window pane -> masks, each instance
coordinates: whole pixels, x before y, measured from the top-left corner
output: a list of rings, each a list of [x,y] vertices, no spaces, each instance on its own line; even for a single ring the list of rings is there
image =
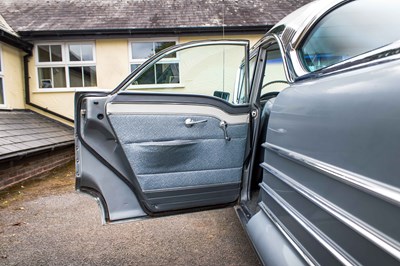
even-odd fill
[[[85,45],[81,45],[82,57],[82,61],[93,61],[93,45],[89,44],[83,44]]]
[[[96,75],[96,67],[92,66],[90,67],[83,67],[84,81],[84,87],[90,87],[97,86]]]
[[[69,53],[70,61],[81,61],[81,56],[80,45],[69,45]]]
[[[175,45],[175,42],[157,42],[154,44],[155,48],[155,53],[157,53],[167,48]],[[169,55],[164,58],[176,58],[176,54],[174,54],[176,53]]]
[[[0,55],[0,72],[2,72],[2,61],[1,52]]]
[[[50,46],[51,48],[51,61],[54,62],[58,62],[62,61],[61,45],[52,45]]]
[[[83,87],[82,72],[82,67],[69,67],[69,73],[70,87]]]
[[[49,45],[39,45],[38,48],[38,56],[39,62],[50,62],[50,58]]]
[[[39,88],[52,88],[51,70],[51,68],[38,68],[39,84]]]
[[[141,65],[139,64],[131,64],[131,72],[132,72],[139,66]]]
[[[53,72],[53,80],[54,88],[65,88],[66,86],[66,81],[65,68],[63,67],[54,67],[56,68],[52,68]]]
[[[133,43],[131,44],[132,50],[132,59],[146,59],[154,55],[153,44],[152,42],[139,42],[137,43]]]
[[[152,84],[155,84],[155,77],[154,66],[153,66],[149,69],[133,82],[132,85]]]
[[[156,64],[156,70],[157,84],[180,83],[179,82],[179,64],[177,63],[167,64],[169,63],[163,63],[161,64]]]
[[[314,71],[332,65],[336,63],[372,50],[391,43],[399,39],[399,35],[398,30],[393,30],[400,28],[400,18],[399,14],[400,6],[400,1],[391,1],[384,0],[380,1],[372,0],[365,0],[363,1],[352,1],[338,8],[323,18],[312,31],[306,40],[300,52],[305,66],[309,71]],[[366,14],[374,14],[365,18]],[[390,6],[386,4],[390,2]]]
[[[4,93],[3,84],[3,80],[4,79],[0,78],[0,104],[4,104]]]
[[[288,86],[287,83],[282,57],[279,48],[273,48],[267,51],[267,58],[265,62],[264,76],[263,79],[261,95],[270,92],[279,92]]]
[[[132,81],[131,85],[149,84],[155,85],[145,87],[146,91],[160,91],[160,89],[164,92],[170,91],[175,93],[198,94],[211,96],[218,95],[223,95],[225,99],[233,103],[237,103],[237,96],[233,97],[237,87],[237,83],[238,71],[243,63],[246,53],[245,46],[239,45],[210,45],[187,48],[177,52],[177,58],[179,58],[179,62],[167,62],[162,58],[157,62],[153,62],[153,68],[149,68],[145,73],[137,77]],[[247,73],[243,78],[245,79],[244,84],[248,86]],[[162,88],[162,84],[171,84],[170,86]],[[247,94],[244,98],[247,103]],[[156,76],[156,82],[154,79],[154,73]],[[173,87],[172,84],[177,84]]]

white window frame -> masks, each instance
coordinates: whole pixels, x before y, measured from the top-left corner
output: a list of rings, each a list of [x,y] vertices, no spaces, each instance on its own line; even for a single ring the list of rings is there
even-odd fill
[[[6,106],[6,96],[5,89],[4,72],[4,57],[2,51],[2,46],[0,43],[0,76],[1,80],[0,80],[2,87],[3,104],[0,104],[0,108],[5,108]]]
[[[159,42],[175,42],[175,45],[179,44],[178,38],[144,38],[130,39],[128,43],[129,64],[128,65],[129,69],[129,73],[131,73],[131,64],[140,64],[144,63],[148,59],[133,59],[132,48],[132,43],[146,43],[150,42],[154,43]],[[179,71],[179,83],[161,84],[154,84],[134,85],[130,85],[128,89],[147,89],[180,88],[185,87],[181,82],[181,74]],[[180,63],[178,53],[176,58],[165,58],[160,60],[159,62],[164,63]]]
[[[35,61],[36,79],[37,82],[36,87],[36,92],[51,92],[78,91],[92,89],[97,89],[99,85],[91,87],[71,87],[69,77],[69,67],[96,67],[96,80],[97,78],[96,51],[96,45],[94,41],[67,41],[63,42],[41,42],[35,43],[34,54]],[[54,83],[52,88],[40,88],[39,72],[38,71],[39,68],[52,68],[55,67],[64,67],[65,71],[66,87],[54,88]],[[39,62],[39,58],[38,47],[43,45],[61,45],[61,49],[62,61],[56,62]],[[69,54],[69,45],[75,45],[83,45],[88,44],[92,45],[92,51],[93,61],[70,61]],[[50,75],[53,75],[52,71]]]

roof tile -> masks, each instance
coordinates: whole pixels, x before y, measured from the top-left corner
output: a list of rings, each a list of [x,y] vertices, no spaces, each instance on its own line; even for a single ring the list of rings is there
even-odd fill
[[[56,144],[68,142],[72,145],[74,140],[73,133],[73,129],[36,113],[28,111],[14,111],[8,112],[4,111],[0,111],[0,160],[6,158],[11,157],[16,154],[22,152],[28,152],[35,150],[48,147]]]
[[[177,0],[165,0],[161,1],[147,0],[127,0],[123,1],[117,0],[69,0],[65,1],[59,0],[1,0],[0,5],[0,12],[8,23],[16,32],[27,31],[87,30],[124,29],[174,28],[197,27],[220,27],[224,24],[226,26],[272,26],[286,15],[312,0]]]

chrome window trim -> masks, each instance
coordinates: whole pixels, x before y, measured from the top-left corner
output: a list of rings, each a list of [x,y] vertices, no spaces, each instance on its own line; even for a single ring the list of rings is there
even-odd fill
[[[265,183],[261,183],[260,187],[293,218],[314,238],[335,257],[339,261],[344,265],[348,266],[357,265],[361,265],[355,260],[351,256],[321,231],[294,208],[272,189],[268,187]]]
[[[320,161],[298,153],[267,142],[262,144],[263,147],[283,157],[291,160],[299,164],[319,172],[336,180],[361,190],[372,195],[380,198],[395,205],[400,206],[400,189],[390,185],[372,179],[362,175],[356,174],[336,166]]]
[[[313,191],[309,189],[273,167],[264,162],[261,167],[280,180],[285,183],[306,198],[334,217],[342,222],[365,238],[369,240],[379,247],[399,260],[400,260],[400,246],[398,242],[381,234],[375,229],[336,205],[322,197]]]

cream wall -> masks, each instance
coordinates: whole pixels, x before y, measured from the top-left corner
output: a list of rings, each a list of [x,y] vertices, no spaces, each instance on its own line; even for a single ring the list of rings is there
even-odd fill
[[[5,104],[3,108],[10,109],[25,109],[24,98],[24,87],[23,64],[23,53],[18,49],[3,43],[0,43],[0,49],[2,53],[2,63],[4,78],[3,82],[5,98]]]
[[[96,69],[97,75],[97,88],[88,88],[88,90],[110,90],[114,88],[129,74],[130,67],[129,60],[129,42],[135,39],[111,39],[107,40],[95,40]],[[29,59],[29,76],[30,94],[31,102],[67,117],[73,119],[74,113],[74,89],[61,90],[57,91],[47,91],[38,89],[37,74],[35,63],[35,54]],[[188,37],[179,37],[177,42],[182,43],[198,40],[202,40],[221,39],[221,36],[192,36]],[[252,46],[263,35],[227,35],[224,39],[249,39]]]

